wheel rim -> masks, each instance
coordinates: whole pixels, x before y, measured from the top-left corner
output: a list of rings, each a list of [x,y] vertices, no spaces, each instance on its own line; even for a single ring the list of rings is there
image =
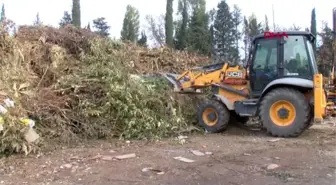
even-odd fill
[[[213,126],[217,123],[218,119],[218,115],[215,109],[213,108],[207,108],[203,111],[202,118],[205,124],[209,126]]]
[[[277,125],[278,126],[286,126],[290,125],[294,122],[296,115],[296,110],[293,104],[289,102],[284,100],[281,100],[276,102],[271,106],[270,111],[270,117],[273,123]]]

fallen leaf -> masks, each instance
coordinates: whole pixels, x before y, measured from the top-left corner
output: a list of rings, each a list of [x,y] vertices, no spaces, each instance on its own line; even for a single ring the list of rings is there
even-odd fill
[[[179,140],[186,139],[189,137],[180,135],[179,137],[178,135],[178,138]]]
[[[279,167],[279,165],[275,164],[270,164],[267,166],[267,170],[273,170]]]
[[[20,85],[18,89],[18,90],[22,90],[21,89],[29,87],[31,85],[28,83],[24,83]]]
[[[68,169],[72,167],[72,165],[70,164],[64,164],[59,167],[61,168],[64,169],[62,168],[67,168]]]
[[[144,168],[143,167],[142,172],[146,172],[151,171],[156,172],[156,174],[161,175],[165,173],[163,171],[151,168]]]
[[[291,177],[289,177],[288,176],[287,181],[293,181],[295,179]]]
[[[113,157],[112,156],[104,156],[100,159],[107,161],[109,161],[113,160]]]
[[[32,91],[21,91],[19,92],[30,97],[32,97],[34,94],[34,92]]]
[[[194,160],[189,159],[179,156],[178,157],[174,157],[174,159],[179,160],[183,162],[190,163],[194,162]]]
[[[81,159],[77,156],[74,156],[70,157],[70,160],[77,160]]]
[[[136,154],[134,153],[130,154],[127,154],[123,155],[115,156],[115,158],[120,160],[125,159],[132,158],[136,157]]]
[[[87,160],[94,160],[98,159],[102,157],[99,153],[98,155],[92,157]]]
[[[245,156],[250,156],[252,155],[248,153],[244,153]]]
[[[205,152],[206,155],[212,155],[214,153],[210,152]]]
[[[40,137],[35,131],[33,128],[29,128],[25,133],[24,136],[25,140],[29,143],[32,143],[38,140]]]
[[[268,140],[268,142],[276,142],[280,140],[280,138],[278,138],[274,139]]]
[[[190,150],[194,155],[199,156],[204,156],[205,154],[204,153],[197,150]]]

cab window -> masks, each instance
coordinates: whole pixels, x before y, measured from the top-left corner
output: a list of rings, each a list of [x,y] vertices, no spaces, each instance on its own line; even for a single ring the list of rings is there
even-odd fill
[[[268,48],[263,46],[264,45],[258,45],[256,54],[254,62],[253,69],[261,69],[265,67],[266,65],[266,61]]]
[[[251,80],[250,84],[253,91],[257,93],[262,91],[266,86],[269,83],[278,77],[278,70],[277,66],[278,62],[278,39],[263,39],[261,40],[257,40],[256,43],[255,55],[251,71]]]
[[[278,64],[277,55],[278,54],[277,47],[277,40],[275,39],[269,39],[265,40],[261,40],[257,43],[256,48],[256,54],[253,64],[253,71],[268,72],[277,73],[277,62]]]
[[[284,37],[285,42],[284,47],[284,76],[288,76],[299,77],[308,78],[312,77],[309,63],[308,54],[305,46],[304,37],[302,36],[289,36],[288,38]]]

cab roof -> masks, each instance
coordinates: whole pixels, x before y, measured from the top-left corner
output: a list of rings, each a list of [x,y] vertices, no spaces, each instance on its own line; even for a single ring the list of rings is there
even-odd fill
[[[294,35],[299,35],[306,36],[310,41],[314,41],[315,40],[315,36],[310,32],[304,31],[278,31],[274,33],[281,33],[285,32],[286,34],[290,36],[291,35],[296,36]],[[264,38],[264,33],[257,35],[252,38],[252,42],[253,42],[257,39]]]

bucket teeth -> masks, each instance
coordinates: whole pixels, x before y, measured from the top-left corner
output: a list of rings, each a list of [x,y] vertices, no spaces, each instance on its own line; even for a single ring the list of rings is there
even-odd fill
[[[176,80],[178,76],[177,74],[169,73],[160,73],[161,75],[167,79],[170,83],[171,84],[174,86],[174,89],[178,89],[181,88],[181,83]]]

